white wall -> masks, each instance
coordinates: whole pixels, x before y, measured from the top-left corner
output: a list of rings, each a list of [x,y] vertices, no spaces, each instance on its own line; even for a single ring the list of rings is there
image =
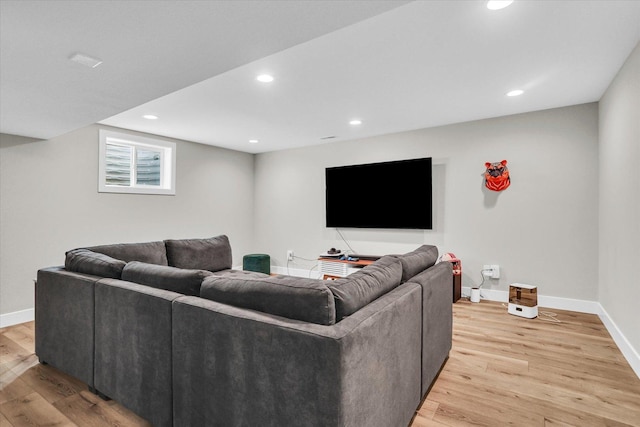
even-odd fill
[[[251,155],[183,141],[178,141],[177,196],[125,195],[97,193],[98,125],[91,126],[48,141],[36,141],[0,134],[0,315],[33,307],[32,281],[38,268],[64,263],[64,251],[75,247],[105,243],[147,241],[168,238],[203,237],[224,233],[230,236],[236,265],[241,263],[242,255],[249,252],[271,253],[273,263],[284,267],[286,250],[293,249],[297,256],[313,259],[331,246],[347,249],[335,230],[324,227],[324,167],[427,156],[434,157],[434,231],[341,230],[356,252],[376,254],[406,252],[424,243],[437,244],[441,251],[452,251],[462,258],[465,287],[479,282],[482,263],[500,264],[503,277],[485,286],[504,291],[511,282],[538,284],[540,294],[597,301],[598,179],[597,104],[583,105],[351,141],[257,155]],[[503,193],[491,193],[483,187],[484,162],[508,159],[513,184]],[[316,262],[297,259],[290,267],[311,268]]]
[[[347,248],[334,229],[325,228],[324,199],[324,167],[431,156],[434,162],[434,231],[409,231],[341,229],[356,252],[367,254],[403,253],[426,243],[438,245],[440,251],[453,252],[462,259],[464,287],[479,283],[482,264],[500,264],[503,278],[485,285],[488,289],[507,290],[510,283],[518,282],[538,285],[540,294],[596,301],[598,289],[598,106],[588,104],[382,136],[347,142],[337,142],[311,147],[256,155],[255,167],[255,250],[271,254],[273,264],[286,266],[286,251],[291,248],[298,256],[313,259],[330,247]],[[484,163],[507,159],[512,179],[512,186],[502,193],[490,192],[483,187]],[[316,262],[297,260],[288,267],[311,268]],[[390,186],[405,184],[389,178]],[[355,185],[352,192],[356,198],[359,190]],[[380,197],[383,201],[386,193],[381,189]],[[410,203],[400,208],[411,209]]]
[[[640,300],[640,88],[640,43],[634,50],[605,93],[599,104],[600,126],[600,242],[599,297],[601,304],[636,351],[640,351],[640,320],[638,304]]]
[[[77,247],[109,243],[150,241],[177,238],[209,237],[220,234],[228,234],[234,253],[234,264],[242,263],[242,255],[251,250],[253,207],[253,155],[189,142],[172,140],[177,143],[177,179],[175,196],[117,194],[98,193],[98,129],[109,127],[93,125],[48,141],[38,141],[10,135],[0,135],[0,315],[33,308],[33,281],[39,268],[64,264],[64,251]]]

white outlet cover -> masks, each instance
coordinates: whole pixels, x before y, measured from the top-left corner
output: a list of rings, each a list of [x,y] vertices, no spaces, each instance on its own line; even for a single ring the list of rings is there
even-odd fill
[[[500,277],[500,269],[499,265],[491,265],[493,272],[492,278],[497,279],[501,278]]]
[[[483,268],[483,274],[484,276],[489,278],[496,279],[500,278],[500,270],[499,265],[484,265]],[[486,270],[492,270],[490,271],[484,271]]]

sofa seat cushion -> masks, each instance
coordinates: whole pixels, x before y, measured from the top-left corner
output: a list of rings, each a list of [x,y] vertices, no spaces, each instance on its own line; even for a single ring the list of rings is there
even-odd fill
[[[206,239],[196,239],[164,240],[169,265],[177,268],[209,270],[213,272],[221,270],[230,269],[232,265],[232,253],[228,237],[225,235],[218,236]]]
[[[116,259],[104,254],[92,251],[88,249],[79,248],[66,252],[65,257],[65,269],[68,271],[93,275],[106,278],[112,278],[119,279],[126,264],[123,260]]]
[[[125,262],[136,261],[160,265],[168,265],[166,252],[164,242],[160,241],[154,242],[132,243],[115,244],[89,247],[90,250],[107,255]]]
[[[438,250],[436,246],[430,245],[423,245],[415,250],[399,256],[402,264],[402,282],[406,282],[406,281],[430,267],[436,263],[438,256]]]
[[[156,288],[175,292],[190,296],[199,296],[201,285],[205,278],[213,273],[203,270],[182,269],[174,267],[151,264],[135,261],[126,264],[122,272],[122,280],[145,285]]]
[[[333,296],[323,281],[319,280],[287,276],[271,276],[259,277],[246,275],[210,276],[203,281],[200,296],[204,298],[233,306],[255,310],[297,320],[324,325],[331,325],[335,323],[335,305]]]
[[[400,261],[397,257],[387,255],[345,278],[338,279],[334,281],[328,286],[335,298],[336,320],[339,321],[345,317],[351,315],[372,301],[396,287],[400,284],[402,276],[402,265]]]
[[[212,275],[226,277],[256,277],[261,278],[270,277],[270,275],[264,273],[245,270],[227,269],[213,272],[212,271]]]

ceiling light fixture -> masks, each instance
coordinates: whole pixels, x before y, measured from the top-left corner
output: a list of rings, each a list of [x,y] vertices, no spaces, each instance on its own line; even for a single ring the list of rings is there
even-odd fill
[[[250,142],[249,143],[255,144],[259,142],[260,141],[256,139],[252,139],[248,141]]]
[[[95,68],[101,64],[102,64],[102,60],[83,54],[79,53],[75,53],[68,59],[72,61],[91,68]]]
[[[142,116],[144,118],[150,120],[157,120],[158,118],[159,117],[154,115],[148,114],[146,114]]]
[[[518,90],[513,90],[507,93],[506,92],[506,96],[513,97],[518,96],[523,94],[524,92],[523,90],[517,89]]]
[[[357,119],[354,119],[349,122],[350,125],[358,125],[362,124],[362,121]]]
[[[273,81],[274,79],[274,77],[270,75],[266,74],[261,74],[256,77],[257,80],[264,83],[268,83]]]
[[[491,10],[499,10],[507,7],[514,2],[512,1],[514,0],[489,0],[486,5],[487,8]]]

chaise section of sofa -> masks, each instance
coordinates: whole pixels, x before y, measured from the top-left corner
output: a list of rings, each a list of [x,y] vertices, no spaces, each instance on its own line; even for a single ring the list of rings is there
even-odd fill
[[[174,300],[173,345],[174,426],[237,425],[284,426],[360,426],[383,427],[408,425],[420,401],[421,343],[422,296],[420,285],[407,283],[389,292],[335,325],[319,325],[193,297],[184,297]]]

